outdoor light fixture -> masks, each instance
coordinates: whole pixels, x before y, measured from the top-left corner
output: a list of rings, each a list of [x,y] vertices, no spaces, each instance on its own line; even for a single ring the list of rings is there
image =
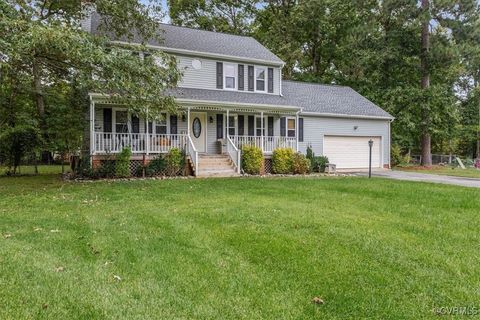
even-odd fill
[[[355,126],[353,127],[355,131],[356,130],[358,129],[358,126]]]
[[[371,178],[371,174],[372,160],[372,152],[373,142],[374,144],[373,140],[370,139],[368,142],[369,148],[369,178]]]
[[[213,123],[214,119],[213,116],[210,116],[209,118],[209,122],[212,123]]]

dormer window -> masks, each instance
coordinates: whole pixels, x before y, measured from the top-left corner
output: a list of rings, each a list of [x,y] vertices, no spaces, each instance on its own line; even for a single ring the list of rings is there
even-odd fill
[[[236,66],[232,64],[224,64],[224,79],[225,89],[229,89],[234,90],[236,87]]]
[[[265,91],[265,75],[266,71],[265,68],[261,67],[257,67],[255,72],[256,78],[256,91]]]

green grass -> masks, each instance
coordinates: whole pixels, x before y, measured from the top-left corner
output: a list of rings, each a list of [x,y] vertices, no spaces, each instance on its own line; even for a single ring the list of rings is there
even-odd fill
[[[480,178],[480,169],[472,168],[461,169],[460,167],[436,166],[428,168],[420,167],[414,166],[416,167],[397,167],[393,170],[398,170],[412,172],[431,174],[443,175],[463,177],[474,178]]]
[[[41,174],[60,174],[62,171],[62,166],[60,165],[38,165],[38,173]],[[17,168],[17,173],[20,175],[31,175],[35,174],[35,170],[34,166],[30,165],[22,165]],[[5,166],[0,166],[0,176],[5,175],[5,173],[7,169]],[[69,172],[70,170],[69,164],[65,164],[65,172]]]
[[[480,306],[480,256],[478,252],[480,240],[480,191],[473,188],[356,177],[318,178],[189,179],[183,180],[67,183],[53,176],[0,178],[0,319],[353,319],[402,319],[439,318],[432,311],[433,306]],[[316,296],[323,298],[326,304],[316,305],[310,302]]]

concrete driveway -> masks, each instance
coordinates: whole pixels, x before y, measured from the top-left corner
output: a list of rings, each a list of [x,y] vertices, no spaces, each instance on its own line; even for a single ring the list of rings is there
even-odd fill
[[[400,180],[415,181],[437,183],[449,184],[462,186],[469,187],[473,187],[480,188],[480,179],[448,176],[443,175],[427,174],[412,172],[399,171],[385,170],[372,171],[372,176],[377,177],[389,178],[394,179]],[[363,171],[354,173],[355,175],[362,176],[368,176],[368,172]]]

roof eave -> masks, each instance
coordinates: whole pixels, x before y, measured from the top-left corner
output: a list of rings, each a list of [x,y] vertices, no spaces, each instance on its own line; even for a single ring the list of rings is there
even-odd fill
[[[365,119],[382,120],[386,120],[393,121],[395,118],[391,116],[384,116],[364,115],[357,115],[341,114],[331,113],[311,112],[303,112],[302,110],[301,115],[310,116],[326,117],[345,118],[352,118],[359,119],[357,118]]]
[[[189,55],[207,57],[207,58],[222,59],[238,61],[244,61],[269,65],[274,66],[282,67],[286,64],[281,60],[277,61],[271,60],[260,59],[228,55],[220,54],[205,52],[182,49],[173,48],[161,46],[146,44],[146,47],[153,49],[161,50],[168,53]],[[123,45],[130,45],[128,46],[137,45],[141,45],[140,43],[136,43],[116,40],[112,40],[111,42],[116,44]]]

